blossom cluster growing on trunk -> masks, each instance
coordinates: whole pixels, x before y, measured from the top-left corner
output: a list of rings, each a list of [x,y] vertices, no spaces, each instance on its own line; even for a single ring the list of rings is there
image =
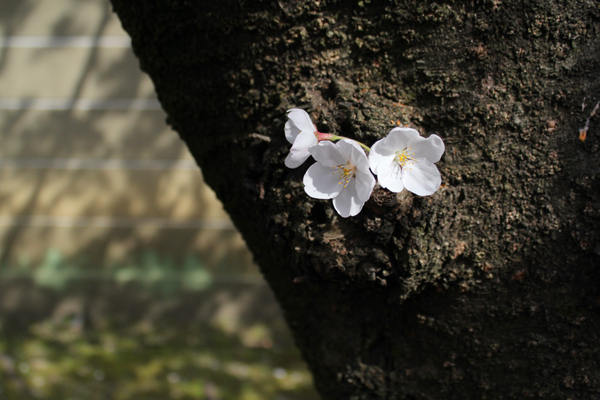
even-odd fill
[[[312,122],[309,115],[302,109],[292,109],[287,112],[288,120],[285,125],[285,137],[293,145],[285,161],[285,165],[290,168],[298,168],[312,155],[316,162],[306,172],[303,179],[305,191],[310,197],[321,199],[333,199],[334,208],[344,218],[357,215],[369,199],[376,182],[373,174],[377,175],[379,184],[393,192],[400,192],[405,189],[419,196],[431,195],[441,186],[441,175],[434,164],[439,161],[445,150],[443,140],[435,134],[425,138],[420,136],[418,131],[412,128],[398,127],[391,130],[387,137],[378,141],[370,148],[363,144],[354,140],[331,134],[320,133]]]

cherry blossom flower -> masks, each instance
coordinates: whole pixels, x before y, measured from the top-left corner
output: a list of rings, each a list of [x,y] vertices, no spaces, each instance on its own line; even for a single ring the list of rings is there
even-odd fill
[[[308,150],[322,140],[336,140],[340,138],[332,134],[324,133],[319,132],[311,120],[307,112],[301,109],[294,108],[287,111],[288,120],[285,125],[285,134],[286,138],[292,145],[289,155],[286,157],[285,164],[288,168],[296,168],[303,164],[310,155]]]
[[[369,169],[368,159],[363,149],[355,141],[348,139],[342,139],[336,144],[330,141],[324,141],[308,149],[309,153],[318,161],[308,169],[303,179],[306,193],[311,197],[319,199],[333,199],[334,208],[344,218],[357,215],[361,210],[370,196],[376,181]]]
[[[369,156],[370,169],[377,175],[379,184],[393,192],[401,192],[404,188],[420,196],[432,195],[440,186],[442,177],[434,163],[438,162],[446,149],[442,140],[438,135],[432,135],[427,138],[421,137],[416,130],[409,128],[393,128],[387,137],[378,141],[372,146]]]
[[[317,130],[306,111],[299,109],[291,109],[287,111],[288,120],[285,125],[285,134],[286,138],[292,145],[289,153],[285,160],[285,165],[289,168],[296,168],[306,161],[310,155],[308,149],[313,146],[317,145],[318,141]]]

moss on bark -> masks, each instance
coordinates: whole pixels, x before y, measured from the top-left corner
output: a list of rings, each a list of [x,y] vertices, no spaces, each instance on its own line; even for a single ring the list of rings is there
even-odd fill
[[[500,398],[600,398],[599,338],[600,318],[600,215],[599,114],[590,118],[585,142],[578,137],[600,95],[600,8],[594,0],[474,1],[298,1],[232,1],[210,2],[150,0],[139,1],[111,0],[126,30],[130,33],[142,69],[151,76],[170,123],[186,143],[247,242],[283,308],[297,342],[315,376],[316,386],[325,399]],[[439,164],[444,184],[435,195],[425,198],[377,189],[358,217],[341,219],[329,202],[307,198],[301,184],[306,166],[290,171],[282,164],[289,146],[282,135],[286,109],[304,107],[323,132],[341,134],[372,144],[399,123],[442,136],[448,149]]]

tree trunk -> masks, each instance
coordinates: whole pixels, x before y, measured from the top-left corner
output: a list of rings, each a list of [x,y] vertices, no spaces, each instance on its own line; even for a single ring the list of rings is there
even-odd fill
[[[600,97],[600,8],[596,0],[481,0],[477,1],[363,0],[224,0],[220,1],[112,0],[144,71],[151,77],[170,124],[187,144],[203,172],[241,232],[282,307],[298,345],[314,375],[315,384],[324,399],[600,399],[600,200],[599,113],[590,116]],[[419,197],[405,191],[397,195],[377,186],[359,216],[339,218],[330,201],[310,199],[304,192],[302,178],[311,161],[292,171],[283,165],[289,148],[283,133],[287,108],[305,107],[321,131],[348,136],[371,145],[398,124],[414,127],[427,135],[435,133],[445,139],[446,153],[438,164],[444,184],[432,197]]]

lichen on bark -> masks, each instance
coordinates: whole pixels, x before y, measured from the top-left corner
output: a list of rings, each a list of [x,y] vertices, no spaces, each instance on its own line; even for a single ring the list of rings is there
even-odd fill
[[[280,303],[324,399],[495,398],[600,398],[600,378],[598,364],[600,220],[598,116],[591,118],[585,142],[577,135],[600,96],[600,10],[595,0],[475,1],[236,1],[208,2],[149,0],[143,2],[111,1],[130,36],[142,69],[151,76],[170,123],[187,144],[211,185],[245,238]],[[444,185],[432,196],[423,198],[407,193],[394,194],[378,187],[359,216],[342,220],[327,201],[310,199],[303,192],[302,177],[309,164],[291,171],[282,164],[289,146],[282,135],[286,109],[298,106],[308,110],[320,131],[340,134],[372,144],[399,124],[438,134],[446,141],[446,152],[439,165]]]

